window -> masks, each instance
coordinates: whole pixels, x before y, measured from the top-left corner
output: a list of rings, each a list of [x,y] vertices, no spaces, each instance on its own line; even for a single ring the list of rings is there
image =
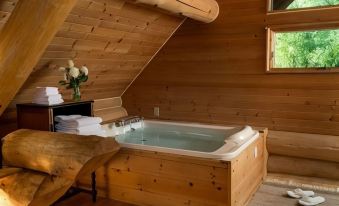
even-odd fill
[[[322,7],[326,7],[339,5],[339,0],[270,0],[270,11],[281,10],[287,10],[300,9],[307,8]]]
[[[267,71],[272,72],[339,72],[339,28],[330,29],[296,30],[293,31],[293,28],[288,28],[272,29],[268,29],[268,38],[267,61]]]

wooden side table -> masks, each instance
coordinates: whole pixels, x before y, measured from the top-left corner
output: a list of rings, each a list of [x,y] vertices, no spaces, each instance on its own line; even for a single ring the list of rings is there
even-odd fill
[[[17,123],[19,129],[23,128],[30,129],[48,131],[55,132],[55,124],[54,117],[58,115],[70,115],[77,114],[85,116],[93,116],[93,105],[94,101],[82,101],[80,102],[66,102],[61,104],[55,105],[43,105],[32,103],[21,104],[17,104]]]

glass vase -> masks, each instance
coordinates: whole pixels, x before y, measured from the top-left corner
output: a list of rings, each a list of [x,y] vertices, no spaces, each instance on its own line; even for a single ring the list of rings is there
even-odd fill
[[[72,97],[73,101],[80,101],[81,99],[80,87],[79,86],[75,86],[73,89],[73,92]]]

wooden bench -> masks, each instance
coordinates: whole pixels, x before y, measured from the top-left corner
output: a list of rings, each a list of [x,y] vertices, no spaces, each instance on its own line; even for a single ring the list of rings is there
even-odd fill
[[[95,170],[103,165],[115,155],[120,148],[118,143],[112,138],[104,138],[96,136],[80,136],[78,135],[21,129],[9,134],[3,138],[2,148],[3,160],[4,164],[8,167],[17,167],[15,168],[5,168],[0,170],[0,206],[37,206],[50,205],[61,197],[75,182],[79,176],[92,174]]]

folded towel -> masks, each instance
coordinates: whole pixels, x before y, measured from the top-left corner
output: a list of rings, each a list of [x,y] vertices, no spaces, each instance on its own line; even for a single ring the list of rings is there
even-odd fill
[[[54,119],[56,122],[66,121],[68,120],[77,119],[83,117],[80,115],[57,115],[59,116],[55,116]]]
[[[86,132],[78,132],[70,131],[56,130],[56,132],[58,132],[70,134],[84,135],[88,136],[86,135],[93,135],[105,137],[107,136],[106,133],[106,131],[102,130],[98,131]]]
[[[57,98],[36,98],[31,102],[37,103],[41,102],[48,103],[53,103],[51,104],[56,103],[60,103],[64,102],[63,99]]]
[[[101,131],[101,126],[100,124],[96,124],[90,125],[79,127],[74,127],[61,123],[57,124],[56,123],[55,127],[58,131],[62,131],[77,132],[94,132]]]
[[[40,104],[45,105],[55,105],[60,104],[64,102],[63,99],[55,100],[50,100],[52,101],[47,100],[37,99],[33,99],[32,103]]]
[[[66,118],[57,122],[62,123],[69,125],[69,127],[79,127],[88,125],[99,124],[103,121],[102,120],[100,117],[93,117],[82,116],[82,117],[76,118],[72,118],[68,119]]]
[[[53,100],[62,99],[62,98],[61,94],[49,95],[42,94],[38,93],[36,93],[33,98],[34,99],[42,99],[47,100],[45,99],[49,100]]]
[[[58,88],[56,87],[36,87],[36,91],[38,94],[45,95],[55,95],[59,94]]]

